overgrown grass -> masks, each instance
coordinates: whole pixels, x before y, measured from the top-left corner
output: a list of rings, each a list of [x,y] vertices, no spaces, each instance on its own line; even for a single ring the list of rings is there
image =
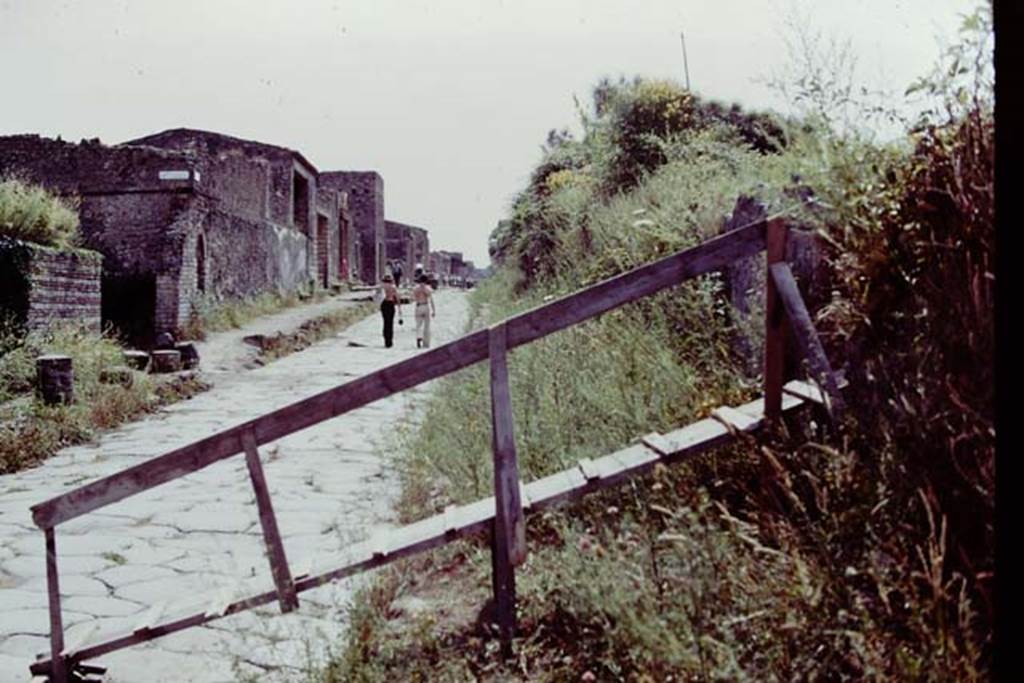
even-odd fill
[[[134,371],[132,386],[102,383],[99,376],[104,369],[124,365],[122,348],[112,339],[73,327],[58,327],[42,332],[35,332],[20,338],[5,337],[0,343],[3,352],[0,356],[0,473],[12,472],[39,463],[62,448],[91,440],[99,431],[110,429],[169,403],[188,398],[209,388],[197,375],[150,376]],[[57,353],[72,356],[75,375],[74,390],[76,401],[70,405],[46,406],[32,395],[35,382],[35,358],[45,353]]]
[[[850,411],[836,428],[821,429],[818,414],[787,422],[784,428],[588,498],[528,522],[530,560],[516,572],[520,611],[516,660],[502,664],[481,593],[489,585],[490,561],[483,541],[467,541],[389,571],[355,600],[345,652],[324,675],[327,680],[983,680],[991,667],[995,439],[992,398],[993,129],[990,97],[943,81],[961,73],[946,66],[925,86],[952,99],[948,119],[928,121],[902,143],[882,145],[805,123],[773,154],[757,154],[718,130],[691,131],[662,141],[663,156],[629,192],[602,197],[608,175],[607,130],[581,142],[534,176],[494,241],[506,270],[473,293],[477,326],[707,238],[743,191],[781,210],[799,194],[815,197],[789,215],[816,228],[827,247],[828,295],[816,318],[832,360],[848,370]],[[509,362],[522,478],[529,480],[618,447],[645,433],[693,421],[714,405],[736,404],[758,389],[729,348],[732,321],[716,278],[709,277],[513,352]],[[420,427],[409,430],[395,460],[402,475],[401,518],[407,522],[492,492],[486,369],[465,370],[440,384]],[[468,601],[478,617],[446,620],[439,616]],[[429,601],[415,616],[395,608],[411,595]],[[982,10],[964,23],[969,32],[987,31]],[[984,57],[984,45],[967,41],[965,49]],[[450,584],[441,595],[430,593],[434,583]]]
[[[67,248],[79,246],[79,218],[73,200],[58,197],[41,187],[23,182],[15,178],[0,178],[0,236],[54,247]]]

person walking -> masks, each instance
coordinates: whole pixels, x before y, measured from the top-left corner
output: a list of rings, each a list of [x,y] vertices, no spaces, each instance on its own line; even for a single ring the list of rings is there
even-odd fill
[[[415,304],[415,318],[417,342],[417,348],[430,348],[430,317],[436,317],[436,309],[431,289],[427,282],[426,276],[421,273],[417,279],[417,283],[412,293]]]
[[[402,323],[401,307],[401,301],[397,287],[393,283],[394,278],[389,274],[384,274],[381,289],[383,294],[380,308],[383,319],[383,335],[386,349],[393,347],[394,319],[397,308],[400,324]]]
[[[396,287],[401,286],[402,277],[403,273],[403,269],[400,261],[396,260],[392,262],[392,271],[394,278],[394,283]]]

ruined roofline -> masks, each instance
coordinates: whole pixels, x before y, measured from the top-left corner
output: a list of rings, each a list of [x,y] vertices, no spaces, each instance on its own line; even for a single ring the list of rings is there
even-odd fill
[[[415,225],[392,220],[388,219],[385,219],[385,225],[392,225],[400,228],[421,231],[425,233],[429,233],[428,229],[424,227]]]
[[[309,169],[315,177],[320,177],[320,171],[300,151],[278,145],[233,136],[213,131],[184,127],[165,129],[165,130],[121,143],[121,145],[136,146],[151,146],[153,141],[165,136],[176,134],[185,134],[193,137],[214,138],[240,146],[263,148],[279,152],[287,153]]]
[[[77,142],[63,139],[59,135],[54,138],[36,133],[16,133],[18,134],[0,135],[0,149],[5,142],[22,142],[35,143],[43,145],[58,145],[74,147],[85,149],[94,148],[106,150],[135,149],[140,149],[168,159],[195,161],[199,160],[198,156],[190,150],[171,149],[149,145],[124,143],[110,144],[105,143],[99,138],[83,138]]]
[[[354,178],[361,178],[369,176],[374,176],[383,182],[383,177],[376,170],[333,170],[331,171],[324,171],[319,173],[319,177],[324,179],[339,178],[343,179]]]

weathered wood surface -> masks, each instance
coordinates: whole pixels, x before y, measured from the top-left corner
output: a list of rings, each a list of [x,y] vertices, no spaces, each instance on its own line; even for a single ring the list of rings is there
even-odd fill
[[[492,417],[492,444],[495,502],[495,513],[492,536],[492,580],[499,634],[503,654],[507,657],[512,655],[512,641],[516,628],[515,605],[515,566],[526,560],[525,518],[519,494],[519,478],[507,360],[507,327],[503,322],[489,329],[490,382]]]
[[[247,423],[241,424],[33,506],[33,519],[40,528],[52,526],[198,470],[242,451],[240,434],[252,429],[260,446],[372,402],[484,360],[488,355],[488,330],[481,330],[373,373],[281,408]],[[693,277],[720,269],[736,258],[753,255],[764,248],[765,224],[758,223],[726,234],[653,263],[612,278],[507,320],[506,348],[512,349]]]
[[[255,439],[252,432],[242,434],[242,440],[246,455],[246,462],[254,490],[257,508],[272,573],[279,596],[279,601],[282,612],[289,612],[298,607],[298,601],[287,561],[283,544],[278,528],[270,495]]]
[[[793,275],[789,263],[783,262],[771,264],[769,276],[778,292],[796,342],[803,357],[807,360],[811,374],[824,388],[828,400],[826,407],[832,416],[843,410],[843,401],[839,392],[836,379]]]
[[[772,265],[785,260],[787,230],[783,219],[774,219],[767,222],[765,242],[766,260],[765,290],[766,294],[764,360],[763,368],[764,384],[765,415],[770,419],[777,417],[781,410],[781,391],[784,380],[785,344],[785,317],[779,293],[773,279],[769,273]]]
[[[44,529],[44,536],[46,551],[46,565],[50,630],[50,653],[53,664],[52,671],[52,677],[56,682],[61,683],[67,679],[67,671],[64,656],[64,635],[62,620],[56,550],[55,531],[52,527]]]
[[[594,477],[588,478],[577,466],[520,486],[521,498],[530,501],[528,511],[532,514],[649,472],[659,463],[675,464],[735,440],[737,435],[717,419],[709,418],[657,437],[658,442],[670,450],[663,456],[641,443],[589,461],[585,467]],[[352,545],[333,555],[319,555],[294,583],[297,593],[417,554],[467,536],[488,531],[492,527],[497,507],[495,497],[490,497],[462,506],[449,506],[441,513],[400,528],[381,531],[371,539]],[[90,659],[115,650],[278,600],[277,588],[255,593],[245,599],[237,597],[249,587],[264,587],[265,580],[258,579],[222,589],[209,596],[194,596],[172,611],[163,610],[163,622],[127,633],[107,632],[75,651],[68,649],[67,654],[74,661]],[[785,385],[780,409],[786,413],[809,403],[795,394],[808,391],[808,384],[793,380]],[[749,429],[755,431],[764,425],[764,400],[758,399],[732,409],[754,420]],[[51,661],[43,659],[32,665],[32,673],[48,673]]]

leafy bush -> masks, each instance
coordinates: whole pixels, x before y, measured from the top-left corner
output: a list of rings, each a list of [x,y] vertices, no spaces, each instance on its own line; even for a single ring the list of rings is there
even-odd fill
[[[73,201],[53,194],[41,187],[25,183],[15,178],[0,179],[0,236],[56,247],[65,248],[78,246],[80,241],[77,207]]]

